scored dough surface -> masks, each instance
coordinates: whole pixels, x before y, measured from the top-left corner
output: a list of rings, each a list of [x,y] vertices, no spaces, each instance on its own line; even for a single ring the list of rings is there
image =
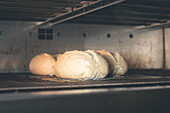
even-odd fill
[[[115,75],[124,75],[128,70],[128,66],[124,58],[117,52],[111,53],[103,49],[101,50],[96,51],[99,53],[105,58],[109,65],[110,74]]]
[[[54,71],[56,76],[61,78],[78,79],[86,79],[84,80],[91,79],[95,79],[102,78],[106,77],[109,71],[108,63],[106,61],[103,57],[93,51],[87,50],[89,51],[82,52],[84,51],[80,51],[74,50],[76,51],[72,51],[66,52],[58,58],[58,59],[54,67]],[[102,69],[101,67],[101,64],[104,65]]]
[[[39,75],[52,75],[54,74],[54,70],[55,60],[52,56],[46,53],[45,53],[38,55],[33,58],[32,59],[29,65],[29,69],[31,73]]]

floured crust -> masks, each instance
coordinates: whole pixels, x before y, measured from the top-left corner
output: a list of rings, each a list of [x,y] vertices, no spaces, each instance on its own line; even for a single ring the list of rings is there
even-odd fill
[[[115,75],[124,75],[128,70],[128,66],[124,58],[123,59],[123,55],[122,57],[118,52],[111,53],[103,49],[101,50],[96,51],[99,53],[105,58],[109,65],[110,74]]]
[[[96,51],[92,50],[89,50],[85,51],[85,52],[90,54],[93,58],[94,59],[97,66],[97,68],[98,72],[99,70],[98,75],[95,76],[98,78],[102,78],[106,77],[109,72],[109,65],[105,59],[104,59],[102,55],[98,54]]]
[[[31,73],[38,75],[52,75],[54,74],[54,70],[55,60],[52,56],[46,53],[45,53],[38,55],[33,58],[32,59],[29,65],[29,69]]]
[[[105,78],[103,77],[107,76],[108,72],[102,71],[101,72],[102,68],[100,67],[97,65],[101,63],[95,63],[101,61],[96,61],[102,59],[102,56],[100,59],[100,55],[96,54],[95,52],[91,51],[90,50],[85,52],[81,51],[74,50],[76,51],[72,51],[66,52],[58,58],[58,59],[54,67],[54,72],[56,76],[61,78],[76,79],[82,79],[86,80],[88,79],[92,79]],[[103,58],[106,64],[105,64],[104,68],[106,71],[109,70],[108,65],[104,58]]]

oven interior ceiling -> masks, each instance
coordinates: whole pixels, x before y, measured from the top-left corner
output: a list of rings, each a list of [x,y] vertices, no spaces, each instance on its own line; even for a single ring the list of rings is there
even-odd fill
[[[0,3],[0,13],[1,17],[0,20],[4,20],[27,21],[42,21],[44,26],[44,24],[48,24],[52,25],[57,24],[64,22],[75,23],[94,24],[115,25],[133,25],[138,26],[142,25],[146,26],[157,25],[162,25],[169,24],[170,14],[169,16],[170,6],[170,1],[166,0],[139,0],[141,1],[133,0],[35,0],[37,1],[31,0],[27,1],[19,0],[1,0]]]

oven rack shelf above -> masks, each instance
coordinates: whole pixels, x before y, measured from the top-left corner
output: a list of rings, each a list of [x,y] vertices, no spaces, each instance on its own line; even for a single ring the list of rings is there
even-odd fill
[[[170,14],[169,15],[170,7],[170,1],[166,0],[139,0],[141,1],[133,0],[39,0],[35,1],[31,0],[26,1],[18,0],[1,0],[0,3],[0,12],[1,16],[0,20],[21,21],[36,21],[41,23],[40,26],[43,27],[47,27],[62,23],[70,23],[93,24],[115,25],[138,26],[151,27],[154,26],[169,26]]]

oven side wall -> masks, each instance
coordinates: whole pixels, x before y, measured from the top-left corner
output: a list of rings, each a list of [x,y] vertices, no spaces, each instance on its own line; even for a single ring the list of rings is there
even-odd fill
[[[165,45],[165,69],[170,69],[170,28],[165,28],[164,31]]]

